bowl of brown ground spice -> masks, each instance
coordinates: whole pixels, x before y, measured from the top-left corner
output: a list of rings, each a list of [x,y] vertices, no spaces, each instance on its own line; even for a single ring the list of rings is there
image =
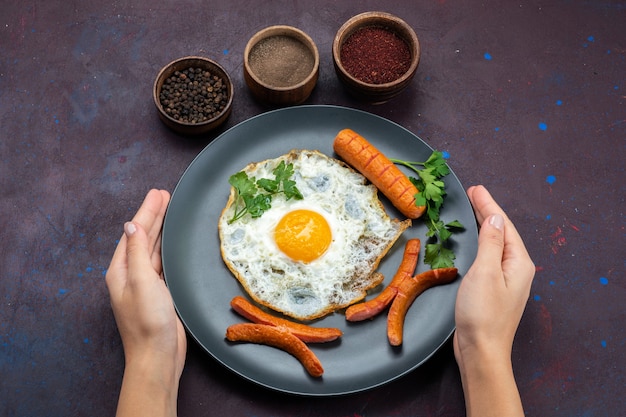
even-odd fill
[[[319,53],[315,42],[303,31],[294,27],[282,25],[276,25],[263,29],[252,36],[245,47],[244,56],[244,79],[252,94],[258,101],[272,105],[295,105],[303,103],[309,97],[317,82],[319,74]]]
[[[176,132],[187,135],[197,135],[206,133],[216,128],[224,123],[231,113],[234,89],[230,76],[222,66],[210,59],[197,56],[189,56],[174,60],[162,68],[156,78],[153,88],[153,98],[159,117],[164,124]]]
[[[351,18],[342,25],[336,34],[332,47],[333,61],[336,74],[349,92],[357,98],[374,103],[381,103],[387,101],[402,92],[412,80],[418,67],[421,52],[419,41],[415,32],[405,21],[389,13],[373,11],[359,14]]]

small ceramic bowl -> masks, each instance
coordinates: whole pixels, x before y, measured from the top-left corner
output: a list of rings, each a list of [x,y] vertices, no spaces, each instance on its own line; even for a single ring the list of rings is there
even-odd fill
[[[160,70],[156,78],[153,89],[153,97],[160,119],[166,126],[179,133],[187,135],[197,135],[207,133],[224,123],[231,113],[234,89],[230,76],[217,62],[207,58],[195,56],[189,56],[172,61]]]
[[[282,25],[276,25],[263,29],[252,36],[245,47],[244,56],[244,79],[252,94],[259,101],[266,104],[281,106],[301,104],[308,98],[316,85],[319,74],[319,53],[315,42],[303,31],[294,27]]]
[[[360,14],[351,18],[343,24],[336,34],[332,47],[333,61],[336,74],[350,94],[359,99],[374,103],[381,103],[387,101],[404,90],[413,78],[418,66],[421,52],[418,38],[413,29],[404,21],[398,17],[388,13],[372,11]],[[393,52],[396,57],[401,56],[402,65],[380,64],[386,62],[385,50],[381,48],[382,42],[373,45],[368,43],[376,42],[380,34],[384,38],[394,37],[392,44],[396,45],[393,49],[386,47],[389,53]],[[380,56],[374,56],[368,61],[361,60],[373,50],[377,50]],[[364,35],[357,41],[358,33],[362,30],[370,30],[370,34]],[[398,38],[404,41],[405,47],[396,42]],[[349,57],[348,48],[352,48],[353,59]],[[376,62],[377,68],[372,66],[372,62]],[[346,46],[348,40],[352,45]],[[359,62],[355,59],[359,55]]]

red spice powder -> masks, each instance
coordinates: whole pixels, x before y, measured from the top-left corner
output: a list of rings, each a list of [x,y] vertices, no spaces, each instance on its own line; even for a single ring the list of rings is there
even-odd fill
[[[357,30],[345,40],[340,50],[340,59],[343,66],[350,75],[364,82],[371,84],[381,84],[391,82],[399,78],[407,72],[410,66],[411,56],[409,48],[406,42],[393,32],[382,27],[365,27]]]

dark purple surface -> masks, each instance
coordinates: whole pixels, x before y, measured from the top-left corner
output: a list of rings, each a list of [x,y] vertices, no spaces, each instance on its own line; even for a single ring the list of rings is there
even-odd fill
[[[237,88],[233,112],[224,129],[269,109],[252,101],[242,79],[242,53],[248,39],[261,27],[287,23],[303,29],[317,42],[321,59],[319,83],[307,104],[334,104],[365,110],[403,125],[435,148],[448,152],[452,168],[465,185],[485,183],[516,223],[538,268],[527,309],[514,346],[513,361],[527,416],[626,416],[625,387],[624,178],[626,123],[626,2],[594,1],[518,2],[439,1],[335,2],[145,1],[105,2],[91,0],[80,2],[4,2],[0,19],[0,295],[0,415],[12,416],[113,415],[123,370],[122,351],[103,278],[124,222],[133,215],[149,187],[173,189],[188,164],[214,136],[190,140],[168,131],[158,119],[150,97],[153,79],[164,64],[183,55],[202,55],[218,60],[231,74]],[[424,366],[393,383],[368,392],[337,398],[311,399],[286,396],[257,387],[229,373],[191,343],[181,384],[179,406],[180,416],[457,416],[465,413],[458,372],[449,343]],[[377,9],[393,12],[411,24],[421,40],[422,58],[415,80],[407,91],[387,104],[372,106],[351,99],[342,89],[332,69],[331,44],[336,31],[352,14]]]

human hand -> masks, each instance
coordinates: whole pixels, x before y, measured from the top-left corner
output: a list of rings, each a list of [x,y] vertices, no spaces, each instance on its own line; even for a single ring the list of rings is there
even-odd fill
[[[111,303],[124,348],[125,360],[125,370],[117,415],[142,415],[128,407],[144,407],[142,411],[147,412],[141,397],[142,393],[153,398],[154,406],[161,405],[150,388],[157,387],[168,395],[167,403],[175,409],[178,384],[184,366],[187,343],[184,328],[175,311],[171,296],[163,278],[160,252],[161,244],[161,230],[165,213],[170,197],[169,192],[162,190],[151,190],[131,222],[124,224],[124,233],[117,247],[106,275],[106,282],[110,295]],[[159,407],[162,413],[167,407]]]
[[[460,369],[465,389],[488,392],[475,381],[494,376],[493,384],[502,386],[510,388],[508,394],[516,396],[517,392],[512,375],[511,358],[512,343],[528,299],[535,270],[534,265],[514,225],[483,186],[476,186],[468,189],[468,196],[474,209],[477,220],[481,225],[478,241],[478,251],[475,261],[463,279],[458,290],[455,310],[456,330],[453,341],[455,357]],[[466,400],[473,395],[466,390]],[[497,412],[492,399],[491,410]],[[468,401],[468,415],[472,412]],[[488,377],[484,374],[489,372],[493,372]],[[478,415],[488,415],[481,411]]]

